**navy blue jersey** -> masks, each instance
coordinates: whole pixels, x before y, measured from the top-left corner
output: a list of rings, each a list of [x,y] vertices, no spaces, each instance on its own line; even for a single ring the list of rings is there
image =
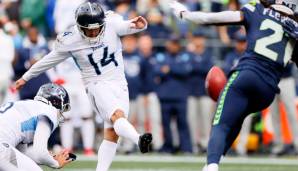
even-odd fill
[[[207,95],[205,89],[205,80],[208,72],[214,64],[213,59],[212,52],[210,49],[206,49],[201,55],[195,54],[191,61],[192,65],[192,71],[190,75],[189,82],[188,80],[189,85],[190,95],[198,97]]]
[[[248,46],[246,52],[240,60],[236,70],[240,70],[247,69],[251,70],[255,72],[273,88],[277,91],[279,90],[277,85],[283,73],[284,68],[287,64],[291,57],[295,43],[295,41],[286,35],[283,29],[282,25],[288,17],[283,16],[279,13],[269,8],[265,8],[262,4],[258,3],[251,3],[244,6],[241,10],[243,13],[244,19],[243,23],[246,29],[247,33],[247,38]]]
[[[231,70],[233,70],[234,67],[237,66],[238,63],[240,58],[243,54],[244,53],[241,53],[237,52],[234,48],[234,50],[230,52],[226,55],[224,60],[223,69],[226,75],[228,75]]]
[[[158,97],[162,100],[185,100],[189,94],[189,88],[187,82],[189,78],[189,76],[192,70],[191,60],[192,58],[192,54],[183,51],[175,55],[167,53],[160,53],[156,54],[156,63],[153,67],[157,88],[156,90]],[[168,74],[163,73],[161,69],[163,66],[167,66],[171,69],[170,70]]]
[[[144,59],[136,52],[131,53],[127,53],[123,52],[123,58],[125,69],[125,74],[128,84],[129,94],[129,98],[132,99],[136,99],[138,95],[142,92],[142,87],[143,77],[144,63]]]

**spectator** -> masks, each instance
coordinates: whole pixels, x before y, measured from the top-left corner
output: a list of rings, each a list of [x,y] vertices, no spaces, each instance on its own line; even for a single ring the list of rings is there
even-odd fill
[[[30,27],[27,32],[27,36],[24,39],[23,44],[23,48],[19,50],[16,61],[16,63],[14,66],[15,75],[15,79],[17,79],[21,77],[30,67],[48,52],[48,47],[45,38],[38,32],[37,28],[33,27]],[[23,99],[33,99],[37,92],[40,86],[51,81],[49,80],[48,76],[44,73],[39,76],[29,81],[19,93],[20,93],[20,98]]]
[[[142,85],[144,94],[144,97],[142,98],[144,106],[141,111],[145,115],[147,115],[149,120],[150,126],[154,141],[152,142],[153,144],[153,150],[158,151],[156,150],[160,149],[163,143],[163,139],[161,136],[162,132],[161,123],[161,112],[160,105],[156,92],[156,88],[157,86],[154,81],[154,74],[153,69],[156,64],[157,64],[156,57],[155,59],[156,52],[153,51],[153,42],[151,36],[147,34],[146,34],[139,36],[138,45],[139,53],[144,60],[145,62],[145,75],[144,77],[146,78]]]
[[[200,32],[195,32],[192,38],[190,43],[192,44],[193,48],[194,57],[192,60],[193,69],[189,81],[190,95],[188,99],[188,120],[191,134],[193,149],[196,152],[201,152],[205,153],[208,145],[209,133],[211,128],[211,124],[213,103],[209,96],[205,93],[205,79],[209,70],[213,65],[213,58],[211,50],[206,48],[206,38],[204,33]]]
[[[70,0],[56,0],[56,4],[54,10],[55,31],[58,34],[63,32],[67,30],[66,29],[73,25],[75,25],[75,10],[76,10],[78,6],[84,2],[84,0],[72,0],[70,4],[69,1]]]
[[[46,34],[45,17],[45,15],[46,1],[42,0],[23,0],[21,1],[20,10],[20,16],[21,24],[22,28],[26,30],[32,26],[36,27],[44,36]]]
[[[224,59],[225,59],[223,66],[224,72],[225,70],[226,75],[228,75],[232,68],[236,66],[238,64],[239,58],[243,55],[245,51],[247,46],[246,37],[245,35],[240,32],[239,31],[236,35],[235,40],[235,47],[232,51],[228,53]]]
[[[13,38],[14,46],[16,51],[20,50],[22,48],[23,38],[19,31],[19,26],[14,22],[9,22],[4,25],[4,30]]]
[[[134,35],[128,35],[122,38],[123,46],[123,56],[125,71],[125,75],[128,83],[129,97],[129,105],[130,103],[129,109],[130,117],[129,119],[135,126],[138,132],[144,132],[145,121],[145,117],[144,113],[140,112],[141,107],[142,109],[141,99],[139,98],[142,92],[142,82],[144,82],[144,59],[138,54],[137,47],[137,37]],[[130,152],[133,151],[133,147],[134,147],[132,142],[125,142],[124,145],[124,149],[122,149],[126,152]]]
[[[146,18],[148,19],[148,26],[147,31],[153,39],[165,39],[167,38],[170,31],[166,26],[164,23],[164,14],[160,8],[158,4],[157,0],[151,0],[149,4],[150,7],[146,14]]]
[[[286,147],[282,139],[281,130],[280,114],[279,105],[281,102],[284,104],[287,116],[289,122],[289,126],[291,130],[293,136],[294,152],[296,154],[298,154],[298,123],[297,125],[298,120],[295,105],[296,92],[295,91],[295,81],[293,75],[293,64],[289,64],[286,68],[286,69],[279,84],[279,86],[281,90],[280,94],[276,95],[274,100],[270,107],[270,111],[272,115],[273,128],[274,134],[273,147],[271,151],[272,154],[275,155],[280,156],[278,155],[283,155],[289,152]]]
[[[13,73],[12,62],[14,58],[15,53],[14,48],[13,39],[2,30],[1,25],[2,25],[0,21],[0,53],[0,78],[0,103],[1,105],[4,101],[6,97],[7,91],[8,93],[8,88],[11,82],[12,76],[13,78]]]
[[[116,5],[115,12],[121,15],[125,20],[133,18],[137,16],[135,9],[135,5],[134,7],[131,3],[130,5],[131,0],[118,0],[116,3]]]
[[[180,144],[179,149],[184,153],[191,153],[192,149],[188,125],[187,119],[186,104],[188,92],[187,80],[189,75],[191,71],[191,54],[188,53],[182,50],[179,42],[180,38],[178,36],[172,35],[166,43],[166,47],[167,51],[164,53],[160,53],[156,55],[157,64],[154,68],[155,73],[157,77],[157,93],[160,100],[162,112],[162,123],[164,135],[164,143],[160,151],[161,152],[171,153],[175,152],[175,147],[174,149],[172,134],[170,126],[172,120],[175,116],[179,135],[179,140]]]

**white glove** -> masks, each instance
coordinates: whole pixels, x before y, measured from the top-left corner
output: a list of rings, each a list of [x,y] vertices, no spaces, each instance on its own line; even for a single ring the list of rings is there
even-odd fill
[[[176,1],[172,1],[169,5],[170,5],[171,10],[173,10],[174,15],[178,18],[183,19],[182,12],[185,12],[189,10],[182,4]]]

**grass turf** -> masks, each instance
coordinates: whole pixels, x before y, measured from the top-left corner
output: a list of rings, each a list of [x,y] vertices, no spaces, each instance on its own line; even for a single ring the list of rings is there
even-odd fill
[[[110,171],[201,171],[204,164],[204,158],[200,158],[200,160],[197,160],[198,157],[181,156],[177,159],[176,157],[166,156],[160,156],[144,157],[140,156],[130,157],[122,156],[122,158],[116,158],[111,167]],[[230,160],[224,161],[220,166],[220,171],[298,171],[298,159],[286,159],[284,160],[263,158],[259,157],[260,158],[249,158],[247,159],[233,158]],[[91,159],[87,158],[82,159],[77,161],[73,162],[66,167],[59,170],[66,171],[95,171],[97,161],[95,157]],[[52,171],[55,169],[44,167],[44,171]]]

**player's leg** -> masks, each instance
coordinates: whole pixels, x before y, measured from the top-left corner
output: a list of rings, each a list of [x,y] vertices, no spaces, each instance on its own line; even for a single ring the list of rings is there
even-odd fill
[[[42,169],[30,158],[18,151],[17,149],[6,143],[1,143],[0,146],[0,171],[1,169],[4,171],[42,171]]]
[[[187,120],[187,116],[186,109],[187,104],[186,101],[176,102],[177,113],[177,124],[179,135],[180,149],[182,152],[191,153],[192,153],[192,147],[190,135],[189,128]]]
[[[281,89],[281,90],[285,90],[287,91],[281,91],[280,97],[285,106],[286,111],[288,118],[289,123],[293,137],[293,142],[297,153],[298,151],[298,126],[297,122],[298,122],[297,114],[295,104],[295,98],[296,94],[295,87],[295,81],[293,77],[288,77],[290,78],[286,78],[282,79],[279,85]]]
[[[127,85],[120,85],[115,82],[100,82],[100,83],[88,85],[87,90],[88,95],[90,100],[93,105],[94,109],[105,121],[105,125],[104,140],[100,146],[98,153],[98,158],[99,162],[97,167],[97,171],[106,171],[109,167],[111,163],[116,152],[118,136],[121,136],[130,140],[139,145],[141,152],[148,152],[149,148],[152,138],[151,134],[145,134],[141,136],[139,135],[133,126],[129,123],[127,119],[129,107],[128,90]]]
[[[108,171],[109,168],[111,164],[116,153],[117,147],[118,136],[115,132],[112,126],[109,122],[104,121],[104,139],[100,145],[98,151],[98,161],[96,169],[96,171]],[[87,94],[89,98],[92,107],[95,112],[104,120],[108,120],[109,119],[104,117],[106,116],[103,114],[104,110],[101,110],[100,105],[97,104],[105,105],[109,100],[110,99],[104,100],[103,98],[99,98],[99,97],[107,95],[105,94],[110,91],[110,90],[105,87],[101,87],[103,86],[99,84],[89,84],[87,87]],[[108,94],[107,97],[109,97]],[[97,99],[94,98],[97,97]]]
[[[138,116],[137,115],[137,106],[136,99],[131,99],[129,103],[129,119],[128,119],[131,123],[135,123],[138,121],[136,121]],[[133,150],[134,144],[133,142],[128,139],[122,138],[120,138],[120,146],[118,150],[122,151],[123,152],[131,152]]]
[[[101,144],[98,150],[98,161],[96,171],[108,171],[109,168],[112,162],[117,150],[117,142],[119,137],[116,133],[112,127],[108,127],[104,129],[104,139]],[[105,124],[106,126],[106,123]]]
[[[236,79],[239,79],[239,72],[234,72],[231,76],[227,84],[222,92],[218,103],[217,108],[214,119],[210,137],[208,145],[207,155],[208,171],[217,171],[216,166],[219,162],[221,157],[224,153],[228,145],[227,146],[228,141],[228,137],[232,132],[235,127],[240,121],[247,109],[248,104],[248,100],[246,96],[242,92],[238,90],[238,87],[233,85]],[[210,164],[210,169],[208,168]]]
[[[129,139],[137,145],[138,145],[141,152],[144,153],[149,152],[149,145],[150,145],[152,140],[152,136],[150,133],[146,133],[142,135],[139,134],[136,130],[128,121],[125,116],[124,112],[121,110],[116,110],[111,117],[111,120],[113,124],[113,127],[117,135],[125,138]]]

